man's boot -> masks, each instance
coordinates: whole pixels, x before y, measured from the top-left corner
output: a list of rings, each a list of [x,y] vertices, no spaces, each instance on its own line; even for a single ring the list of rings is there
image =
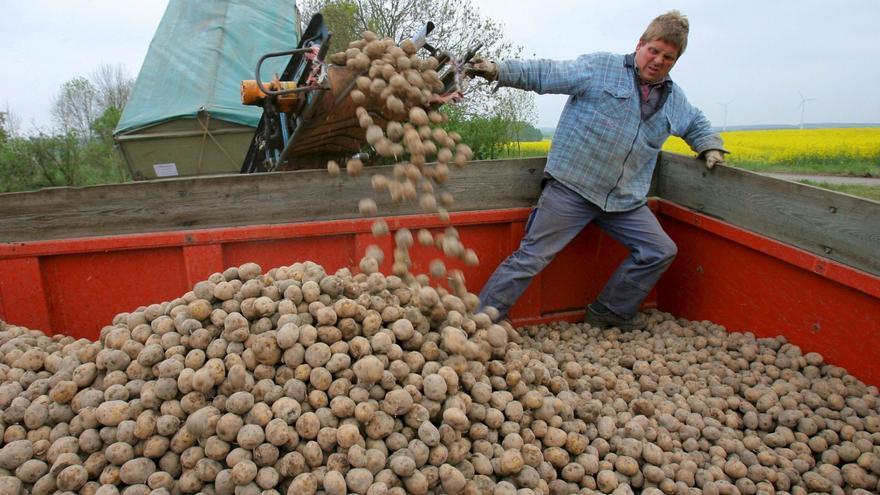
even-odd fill
[[[637,313],[633,316],[629,318],[624,318],[607,309],[601,310],[596,303],[587,305],[586,311],[585,322],[594,327],[604,329],[612,327],[616,327],[623,331],[643,330],[647,325],[647,319],[643,314]]]

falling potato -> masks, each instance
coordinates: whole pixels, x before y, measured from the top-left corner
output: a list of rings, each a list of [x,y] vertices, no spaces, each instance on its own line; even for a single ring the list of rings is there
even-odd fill
[[[327,168],[329,175],[334,176],[338,176],[340,172],[340,168],[337,162],[332,160],[330,160],[327,164]]]
[[[368,216],[375,215],[377,211],[377,205],[375,201],[371,198],[363,198],[358,202],[358,207],[360,214],[364,216]]]

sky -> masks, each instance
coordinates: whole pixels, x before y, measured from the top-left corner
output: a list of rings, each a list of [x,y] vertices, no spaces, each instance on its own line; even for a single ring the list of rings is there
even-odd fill
[[[662,0],[543,0],[472,0],[484,15],[502,24],[507,38],[522,49],[523,58],[575,59],[580,54],[598,51],[625,53],[633,51],[641,33],[653,17],[674,8],[689,16],[691,26],[687,50],[670,73],[691,101],[718,127],[738,125],[798,125],[802,119],[808,123],[880,123],[880,91],[876,90],[880,75],[880,36],[876,26],[880,18],[880,0],[844,0],[834,3],[816,0],[740,0],[736,1],[682,0],[673,2]],[[50,106],[63,83],[76,77],[88,77],[101,65],[120,66],[133,77],[137,75],[168,1],[164,0],[0,0],[4,13],[0,21],[0,109],[15,115],[21,131],[51,127]],[[555,127],[566,97],[557,95],[537,96],[538,127]]]

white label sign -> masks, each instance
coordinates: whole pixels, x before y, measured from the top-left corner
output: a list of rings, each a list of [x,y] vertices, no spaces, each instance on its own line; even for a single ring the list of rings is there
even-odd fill
[[[161,163],[159,164],[154,164],[153,166],[155,173],[157,177],[171,177],[178,176],[179,174],[175,163]]]

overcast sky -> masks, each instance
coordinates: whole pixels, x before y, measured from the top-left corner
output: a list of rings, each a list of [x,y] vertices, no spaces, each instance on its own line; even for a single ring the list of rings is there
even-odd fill
[[[475,0],[483,14],[503,23],[508,39],[523,47],[524,57],[567,59],[592,51],[631,52],[650,19],[674,7],[690,17],[691,29],[687,51],[670,74],[690,98],[718,126],[727,125],[758,124],[799,124],[801,95],[806,99],[805,122],[880,123],[880,64],[877,59],[880,52],[880,0],[843,0],[839,2],[812,0],[667,1]],[[122,65],[132,76],[136,76],[164,11],[166,0],[0,0],[3,10],[0,29],[0,112],[8,109],[18,117],[23,132],[37,125],[47,129],[51,124],[49,108],[62,83],[78,76],[88,77],[100,64]],[[554,127],[566,98],[559,96],[538,96],[539,126]]]

